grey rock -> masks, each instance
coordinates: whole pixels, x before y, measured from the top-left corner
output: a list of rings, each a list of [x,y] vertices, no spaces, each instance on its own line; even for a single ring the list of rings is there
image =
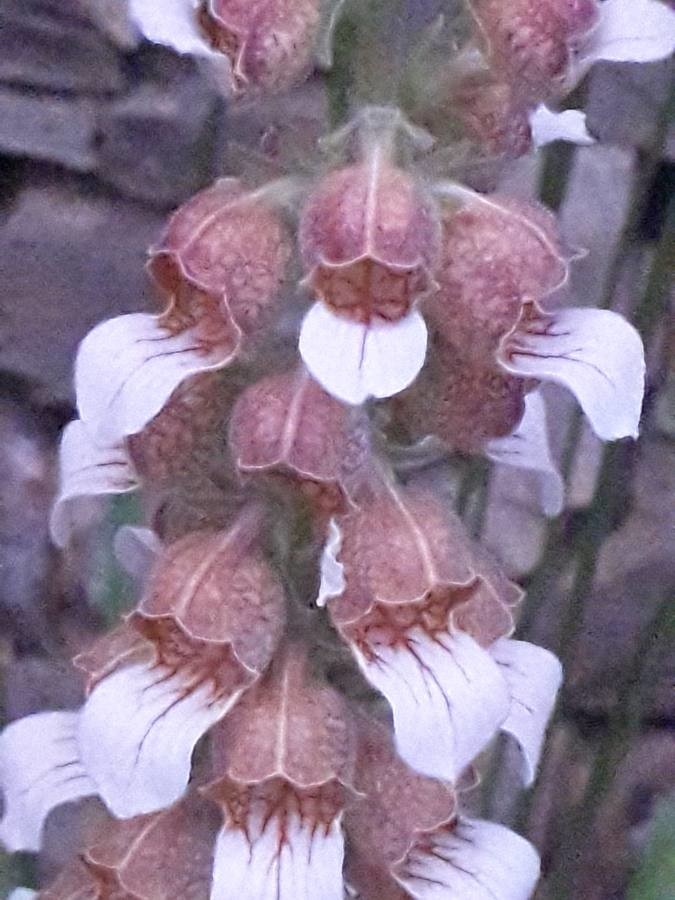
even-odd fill
[[[0,152],[60,164],[76,171],[91,172],[96,164],[94,145],[96,122],[94,108],[90,100],[73,98],[62,98],[47,94],[42,95],[0,87]]]
[[[71,371],[77,344],[91,327],[102,319],[143,308],[148,302],[148,285],[144,271],[146,249],[159,233],[164,217],[139,205],[92,192],[84,193],[84,184],[75,178],[64,178],[58,186],[45,182],[34,181],[21,193],[15,207],[0,224],[0,279],[3,289],[0,305],[0,368],[19,373],[45,386],[49,399],[64,400],[71,396]]]
[[[89,22],[83,17],[74,0],[4,0],[0,6],[0,80],[55,91],[76,91],[96,93],[112,93],[123,88],[126,82],[121,57],[114,46]]]
[[[133,49],[139,43],[140,37],[129,18],[127,0],[74,0],[75,3],[82,15],[86,17],[117,46],[123,50]]]
[[[9,400],[1,400],[0,405],[0,614],[3,635],[11,634],[25,643],[36,644],[43,642],[47,633],[47,612],[49,605],[50,548],[46,522],[54,484],[52,458],[48,444],[32,416],[19,404]]]
[[[191,63],[166,54],[166,77],[155,82],[142,83],[128,95],[113,101],[101,110],[99,120],[98,175],[125,194],[160,207],[171,207],[186,199],[212,179],[217,173],[216,144],[215,137],[222,126],[223,107],[217,94]]]

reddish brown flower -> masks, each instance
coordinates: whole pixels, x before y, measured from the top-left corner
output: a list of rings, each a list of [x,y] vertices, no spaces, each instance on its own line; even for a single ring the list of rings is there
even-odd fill
[[[205,0],[201,18],[202,26],[215,48],[228,56],[232,65],[235,90],[245,90],[249,88],[279,91],[289,87],[309,72],[320,22],[320,0]]]
[[[350,855],[346,876],[362,900],[430,900],[435,896],[461,897],[480,896],[508,897],[514,900],[529,900],[539,873],[539,860],[534,848],[526,841],[502,826],[462,817],[454,790],[448,785],[413,772],[395,753],[389,732],[381,725],[361,719],[360,723],[357,788],[363,796],[347,809],[345,824],[354,852]]]
[[[493,68],[512,82],[520,94],[534,102],[546,98],[563,82],[570,66],[572,40],[590,29],[596,18],[597,8],[594,3],[584,0],[569,3],[564,0],[512,0],[507,4],[500,0],[472,0],[470,5],[486,44],[486,51]]]
[[[218,328],[218,321],[229,315],[237,327],[247,334],[260,327],[262,314],[269,311],[279,296],[291,250],[289,238],[280,214],[258,193],[249,191],[236,179],[225,177],[196,195],[174,213],[159,243],[152,248],[149,269],[155,280],[171,299],[171,306],[162,319],[167,328],[182,330],[189,322],[206,320],[203,329]]]
[[[485,367],[495,360],[500,341],[518,324],[525,304],[540,300],[560,286],[567,276],[567,265],[560,246],[554,216],[542,207],[495,195],[485,198],[476,196],[444,221],[442,258],[437,274],[439,291],[425,303],[425,315],[447,344],[457,349],[464,361],[474,360]]]
[[[81,759],[108,806],[118,815],[128,816],[160,809],[180,797],[188,781],[192,751],[198,739],[234,705],[244,691],[260,677],[270,663],[283,629],[285,612],[282,588],[257,547],[259,521],[257,509],[244,510],[229,531],[217,533],[200,532],[189,535],[167,548],[156,560],[144,597],[129,619],[138,635],[140,646],[123,634],[110,649],[114,663],[89,658],[85,664],[99,672],[79,719],[77,740]]]
[[[231,451],[236,465],[243,474],[275,473],[275,477],[289,479],[299,484],[312,504],[322,516],[345,508],[355,473],[366,460],[368,453],[359,416],[324,391],[302,367],[297,370],[267,377],[256,383],[243,392],[235,404],[230,422],[229,439]]]
[[[320,299],[306,314],[300,334],[300,352],[310,372],[329,393],[346,402],[360,405],[368,396],[385,397],[399,392],[413,380],[423,363],[426,350],[426,326],[414,306],[417,300],[434,288],[433,274],[439,250],[440,225],[435,202],[409,174],[393,165],[383,142],[373,137],[362,162],[333,171],[322,179],[302,210],[300,225],[300,247],[309,287]]]
[[[325,550],[321,600],[327,601],[332,620],[351,648],[367,679],[388,698],[393,710],[399,752],[408,763],[422,772],[451,780],[457,777],[506,719],[510,701],[507,683],[488,650],[497,639],[509,635],[514,625],[510,607],[519,601],[521,592],[480,549],[471,545],[459,520],[451,516],[439,501],[427,493],[402,489],[383,481],[370,500],[337,521],[337,533]]]
[[[303,209],[300,226],[300,246],[309,286],[329,308],[358,322],[367,323],[374,319],[396,322],[408,313],[415,299],[430,289],[439,246],[440,230],[435,204],[410,175],[392,165],[381,151],[374,149],[366,161],[331,172],[319,184]]]
[[[312,677],[302,647],[291,645],[262,681],[254,687],[214,734],[213,766],[219,777],[204,792],[223,809],[224,823],[216,845],[212,900],[252,900],[273,893],[281,900],[342,899],[343,840],[341,830],[342,812],[353,784],[355,745],[351,718],[340,695]]]

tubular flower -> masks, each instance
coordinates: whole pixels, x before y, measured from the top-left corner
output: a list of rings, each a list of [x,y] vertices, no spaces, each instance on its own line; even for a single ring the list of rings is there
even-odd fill
[[[428,775],[454,781],[501,727],[515,736],[523,750],[525,781],[533,780],[546,725],[561,678],[560,663],[546,650],[508,638],[514,628],[511,610],[522,594],[480,549],[470,544],[459,521],[450,517],[432,496],[382,481],[369,502],[337,520],[324,555],[319,603],[326,603],[334,624],[351,649],[366,678],[386,697],[392,708],[398,752],[410,766]]]
[[[114,897],[123,900],[167,900],[178,897],[207,900],[211,879],[213,847],[218,825],[216,808],[195,794],[190,794],[184,800],[167,810],[121,822],[113,820],[107,821],[94,840],[61,874],[49,887],[31,896],[46,900],[101,900]]]
[[[500,462],[534,470],[542,475],[542,494],[545,511],[555,514],[562,508],[562,482],[552,460],[548,444],[543,399],[535,389],[540,382],[552,382],[568,388],[575,395],[596,434],[603,440],[637,436],[644,388],[644,355],[640,336],[622,316],[607,310],[569,308],[548,312],[542,302],[566,280],[567,265],[559,245],[552,216],[540,208],[499,197],[471,196],[465,206],[444,220],[444,254],[437,275],[439,290],[428,302],[424,312],[434,331],[429,364],[416,384],[395,401],[394,415],[416,439],[435,436],[450,448],[464,452],[482,452]]]
[[[232,474],[217,450],[222,441],[221,430],[232,402],[231,393],[221,382],[218,373],[206,373],[191,376],[176,388],[162,410],[140,431],[118,442],[108,444],[94,442],[87,426],[80,419],[69,423],[64,430],[59,450],[59,490],[52,509],[50,524],[51,537],[57,546],[65,546],[75,531],[83,525],[77,500],[84,497],[125,493],[137,490],[141,485],[157,494],[180,481],[189,480],[195,473],[206,474],[215,481],[222,481]]]
[[[224,822],[216,843],[211,900],[257,900],[266,896],[282,900],[343,900],[342,876],[344,845],[341,824],[343,810],[352,792],[355,744],[351,719],[341,695],[311,678],[301,647],[289,647],[262,681],[245,698],[216,732],[213,749],[216,778],[203,792],[222,807]]]
[[[89,696],[79,713],[41,713],[11,724],[0,737],[1,778],[7,801],[0,834],[11,849],[36,848],[45,817],[55,805],[97,792],[115,815],[125,818],[169,806],[183,794],[189,778],[192,752],[199,738],[226,713],[269,666],[284,627],[283,591],[255,546],[257,513],[248,509],[226,533],[195,533],[175,543],[157,558],[143,600],[131,616],[127,626],[77,661],[88,676]],[[35,770],[25,766],[24,756],[36,740],[44,748]]]
[[[196,373],[221,369],[234,361],[268,323],[262,313],[273,307],[283,281],[290,250],[282,219],[264,198],[244,191],[235,179],[224,179],[196,196],[176,212],[161,243],[152,252],[149,269],[168,297],[168,306],[160,316],[137,313],[118,317],[96,326],[81,343],[75,365],[75,388],[79,414],[96,444],[112,447],[127,437],[138,433],[160,412],[179,384]]]
[[[321,0],[158,0],[130,0],[130,15],[133,22],[148,40],[171,47],[180,53],[205,58],[216,64],[230,90],[237,92],[248,90],[280,91],[308,75],[321,26]]]
[[[345,819],[346,830],[356,850],[347,869],[347,878],[362,900],[430,900],[437,897],[471,897],[477,900],[528,900],[539,876],[539,860],[535,849],[525,840],[503,826],[462,816],[453,790],[448,786],[412,771],[394,752],[388,732],[377,723],[361,722],[356,786],[362,798],[348,808]]]
[[[491,74],[478,92],[479,106],[485,106],[485,115],[463,103],[461,91],[458,97],[459,113],[475,136],[485,139],[488,148],[496,152],[517,152],[509,132],[495,127],[495,120],[504,122],[510,108],[519,118],[529,116],[532,141],[536,147],[560,139],[583,144],[593,143],[593,139],[586,129],[585,114],[577,110],[553,111],[544,104],[570,92],[597,61],[644,62],[667,58],[675,49],[675,14],[662,0],[574,0],[520,0],[507,4],[494,0],[467,0],[476,24],[477,35]],[[471,74],[466,79],[467,86],[478,76]],[[529,142],[522,141],[523,153],[529,148]]]
[[[235,464],[244,477],[272,473],[276,479],[284,478],[298,485],[322,519],[335,512],[344,510],[351,498],[352,473],[357,470],[368,449],[363,439],[363,422],[360,416],[325,392],[303,367],[293,371],[265,378],[243,391],[234,407],[230,421],[229,442]]]
[[[310,196],[301,213],[298,243],[307,275],[304,283],[320,298],[305,316],[300,335],[300,352],[309,371],[328,392],[347,403],[360,404],[369,396],[384,397],[397,393],[413,380],[424,363],[427,335],[423,319],[415,307],[417,301],[434,288],[433,274],[440,246],[440,222],[435,201],[427,191],[392,161],[391,134],[370,133],[369,115],[376,111],[366,111],[361,116],[363,151],[361,161],[329,173]]]

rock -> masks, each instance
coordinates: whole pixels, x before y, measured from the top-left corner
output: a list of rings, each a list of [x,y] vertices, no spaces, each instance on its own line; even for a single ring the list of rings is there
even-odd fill
[[[163,216],[139,205],[110,197],[73,178],[62,178],[58,186],[35,177],[20,194],[13,209],[0,220],[0,282],[3,286],[0,308],[0,369],[19,373],[45,386],[47,400],[70,400],[72,366],[78,342],[93,325],[106,318],[143,308],[149,301],[149,287],[144,271],[146,249],[161,231]]]
[[[97,163],[94,149],[95,119],[94,107],[91,100],[74,98],[63,98],[50,95],[29,94],[0,87],[0,152],[59,164],[76,171],[91,172]]]
[[[85,16],[97,26],[116,46],[126,51],[136,47],[140,39],[139,35],[130,20],[126,0],[74,0],[81,15]]]
[[[217,172],[216,134],[223,114],[221,102],[214,89],[189,60],[180,60],[167,51],[152,47],[151,53],[157,57],[158,77],[151,81],[141,81],[129,94],[112,101],[101,110],[98,124],[99,128],[97,174],[125,194],[163,208],[178,205],[214,178]]]
[[[54,473],[48,440],[29,411],[11,400],[0,400],[0,570],[2,577],[0,584],[0,633],[10,635],[25,647],[36,647],[44,644],[48,634],[48,614],[50,599],[51,554],[47,529],[47,516],[54,488]]]
[[[113,45],[88,21],[77,14],[77,7],[71,4],[66,12],[61,0],[3,0],[0,10],[0,81],[53,91],[76,91],[94,93],[112,93],[123,88],[126,81],[123,70],[123,61]]]

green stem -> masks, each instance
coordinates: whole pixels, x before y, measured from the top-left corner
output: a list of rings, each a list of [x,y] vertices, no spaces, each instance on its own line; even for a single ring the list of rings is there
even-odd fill
[[[336,26],[333,41],[333,63],[331,68],[326,74],[325,79],[328,101],[330,127],[335,129],[345,122],[349,116],[350,110],[350,98],[353,81],[353,55],[357,37],[357,26],[353,17],[346,13],[339,20]]]
[[[664,230],[653,257],[645,291],[641,301],[634,313],[633,322],[646,344],[648,344],[662,316],[667,313],[670,300],[670,289],[672,274],[675,269],[675,196],[670,201],[666,214]]]

